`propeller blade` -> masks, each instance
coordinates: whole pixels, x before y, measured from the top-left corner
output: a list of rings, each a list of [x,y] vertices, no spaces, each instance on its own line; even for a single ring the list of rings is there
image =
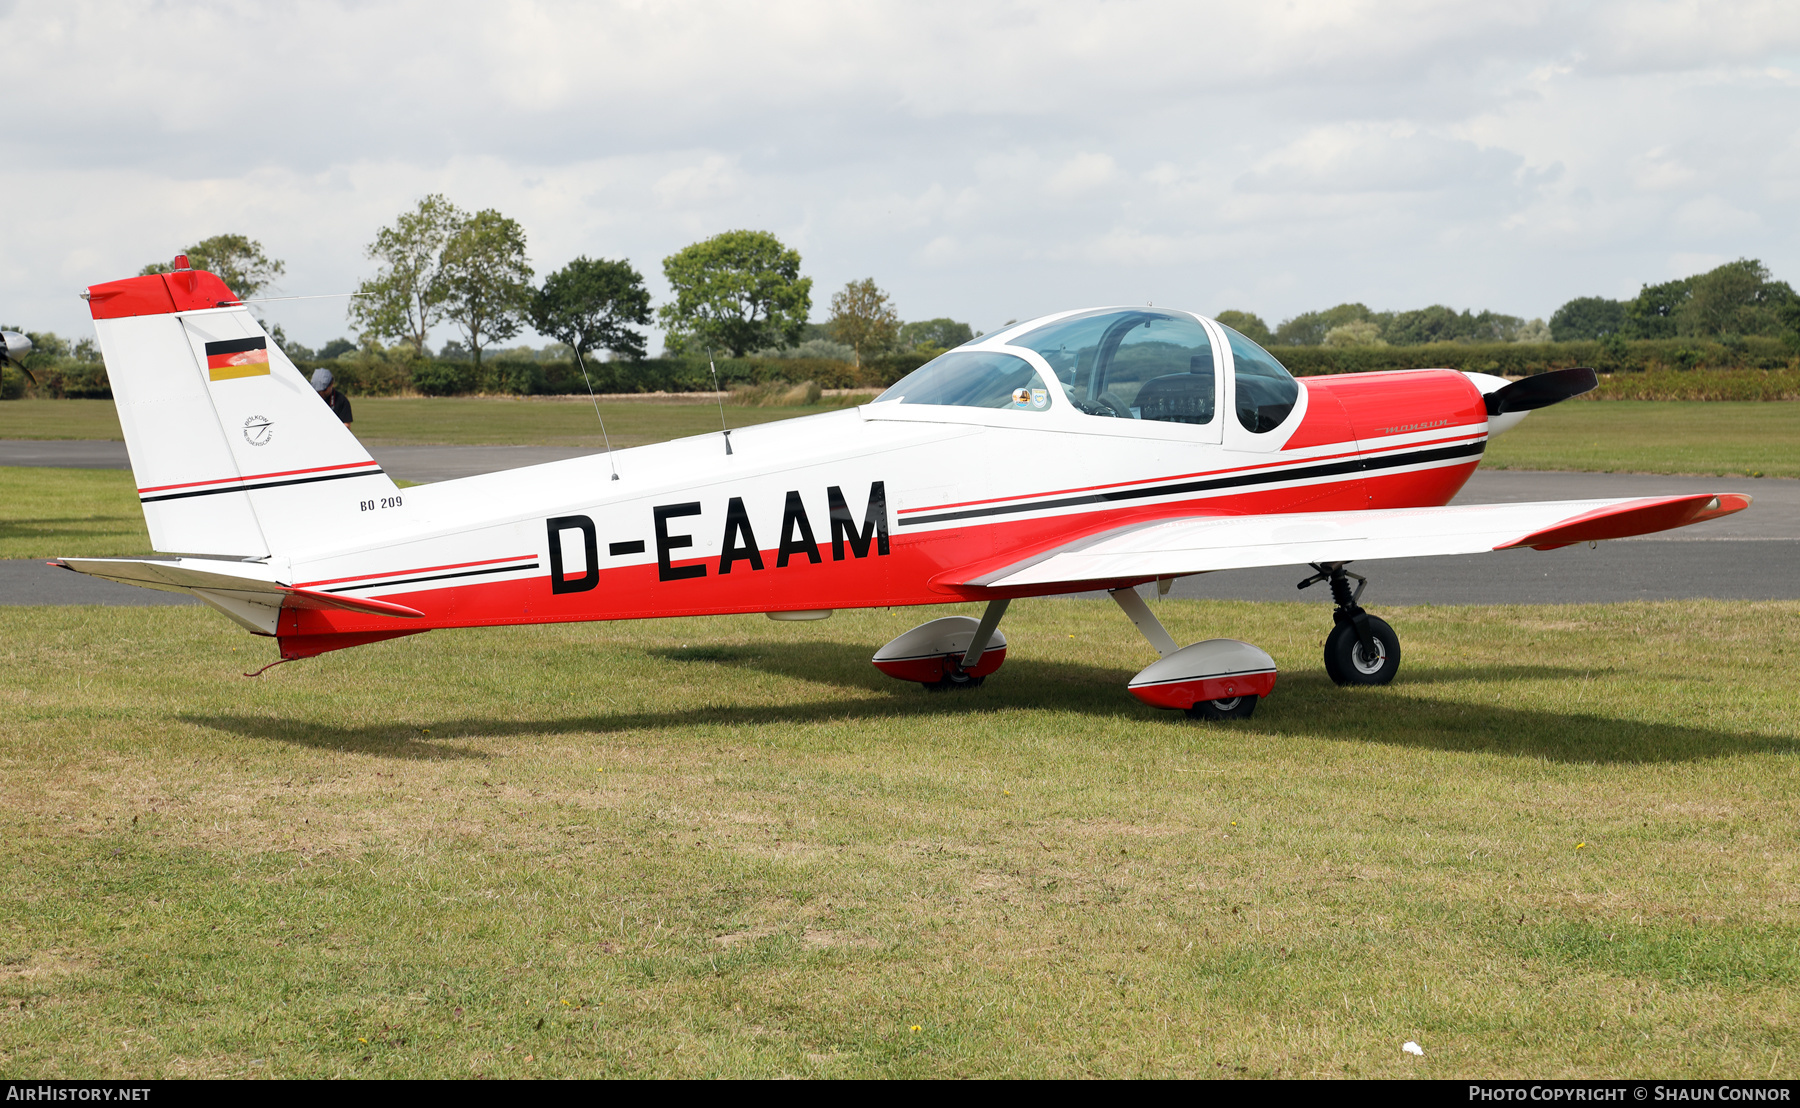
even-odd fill
[[[1597,375],[1593,369],[1584,367],[1551,371],[1527,377],[1485,395],[1486,410],[1490,416],[1535,410],[1588,392],[1597,387]]]

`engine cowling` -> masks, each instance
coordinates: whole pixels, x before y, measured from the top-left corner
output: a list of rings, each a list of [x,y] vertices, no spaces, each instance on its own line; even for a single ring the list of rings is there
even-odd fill
[[[1275,685],[1279,673],[1271,656],[1251,644],[1231,639],[1211,639],[1190,645],[1163,658],[1138,673],[1127,686],[1132,695],[1152,707],[1185,710],[1202,701],[1225,700],[1245,696],[1267,697]]]
[[[871,658],[874,666],[890,677],[926,684],[934,684],[945,679],[947,666],[959,666],[979,626],[978,619],[965,616],[950,616],[936,619],[911,629],[886,644]],[[969,678],[982,678],[999,669],[1005,659],[1006,641],[996,628],[975,665],[962,668],[962,673]]]

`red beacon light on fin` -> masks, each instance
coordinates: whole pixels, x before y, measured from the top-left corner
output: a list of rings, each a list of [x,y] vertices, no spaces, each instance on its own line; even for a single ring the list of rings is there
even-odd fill
[[[177,272],[190,270],[191,267],[188,256],[184,254],[179,254],[174,257],[172,264],[172,269]]]

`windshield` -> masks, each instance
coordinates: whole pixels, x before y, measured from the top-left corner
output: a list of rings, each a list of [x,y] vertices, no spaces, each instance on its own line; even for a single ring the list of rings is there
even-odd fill
[[[1063,384],[1074,406],[1090,415],[1207,425],[1215,418],[1215,373],[1211,340],[1202,326],[1189,316],[1146,309],[1087,313],[1058,321],[1013,338],[1009,344],[1030,349],[1044,357]]]
[[[1299,388],[1295,380],[1275,358],[1253,341],[1223,324],[1233,356],[1237,420],[1246,429],[1257,434],[1273,430],[1284,421],[1298,400]]]
[[[967,352],[949,351],[907,375],[876,398],[875,403],[892,402],[1031,411],[1046,411],[1051,405],[1050,393],[1036,370],[1023,359],[1011,354],[986,351]]]

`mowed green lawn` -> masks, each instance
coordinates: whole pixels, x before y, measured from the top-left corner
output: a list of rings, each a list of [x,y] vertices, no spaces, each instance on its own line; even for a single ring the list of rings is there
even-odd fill
[[[1122,686],[1153,655],[1111,604],[1046,600],[1015,603],[1006,624],[1012,660],[979,691],[936,696],[880,677],[866,659],[887,638],[940,610],[850,612],[817,624],[775,624],[758,617],[432,633],[238,676],[274,651],[205,609],[0,608],[0,1076],[16,1077],[257,1076],[1793,1076],[1800,1033],[1799,605],[1792,603],[1387,609],[1408,650],[1400,681],[1386,689],[1336,690],[1320,672],[1326,605],[1164,602],[1158,610],[1179,640],[1236,635],[1271,649],[1285,676],[1252,722],[1203,725],[1136,705]]]
[[[1518,427],[1490,441],[1483,465],[1495,468],[1783,477],[1800,478],[1800,402],[1718,402],[1606,401],[1565,403],[1531,413]]]
[[[0,558],[99,557],[144,555],[153,552],[131,472],[119,470],[64,469],[40,467],[0,467]]]
[[[1499,468],[1800,477],[1800,403],[1609,401],[1567,403],[1533,413],[1516,429],[1492,441],[1485,464]],[[602,440],[592,406],[585,398],[365,398],[356,400],[356,432],[372,445],[437,443],[601,446]],[[614,446],[632,446],[718,429],[718,406],[683,397],[602,401],[601,410]],[[0,403],[0,438],[121,439],[111,401],[45,400]],[[800,408],[726,407],[726,420],[735,427],[807,414],[863,399],[828,398],[825,405]]]

